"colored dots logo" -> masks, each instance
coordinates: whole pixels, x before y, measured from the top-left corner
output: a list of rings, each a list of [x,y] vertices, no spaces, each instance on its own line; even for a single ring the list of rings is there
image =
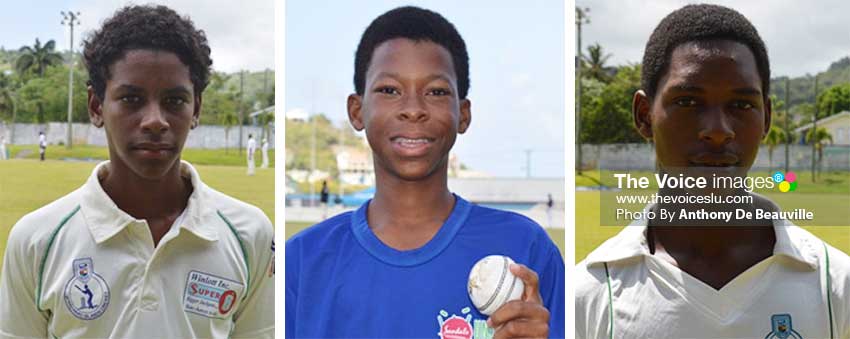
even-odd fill
[[[797,187],[796,174],[790,171],[783,175],[781,172],[777,172],[772,175],[772,179],[776,182],[779,183],[778,187],[781,192],[786,192],[795,191]]]

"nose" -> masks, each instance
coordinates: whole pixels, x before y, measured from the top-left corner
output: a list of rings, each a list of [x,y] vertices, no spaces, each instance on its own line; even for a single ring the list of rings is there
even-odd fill
[[[158,103],[150,103],[142,112],[142,119],[140,125],[144,132],[155,134],[161,134],[169,129],[169,125],[164,112]]]
[[[702,141],[719,146],[728,143],[734,139],[736,135],[730,124],[729,118],[725,112],[721,109],[716,109],[708,112],[704,112],[700,119],[700,128],[699,137]]]
[[[398,115],[398,119],[413,122],[419,122],[426,121],[429,116],[427,109],[424,102],[424,97],[416,95],[406,95],[403,100],[403,105]]]

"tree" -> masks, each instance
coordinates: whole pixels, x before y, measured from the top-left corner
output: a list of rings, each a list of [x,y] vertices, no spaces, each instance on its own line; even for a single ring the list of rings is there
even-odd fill
[[[605,65],[605,63],[611,56],[611,54],[605,54],[600,44],[596,43],[587,47],[588,54],[586,56],[582,56],[582,65],[583,69],[582,72],[584,76],[595,79],[602,82],[609,82],[611,78]]]
[[[817,100],[818,109],[820,113],[818,114],[821,118],[830,116],[840,112],[850,110],[850,84],[842,84],[833,86],[818,95]]]
[[[823,147],[827,139],[831,145],[833,142],[833,138],[831,134],[824,128],[821,127],[816,129],[818,130],[811,129],[807,132],[806,139],[808,144],[814,143],[818,153],[818,163],[821,163],[823,155]]]
[[[14,80],[11,75],[0,72],[0,109],[3,113],[0,120],[13,122],[14,124],[15,118],[16,107],[14,89],[15,91],[15,85]]]
[[[8,138],[9,143],[14,143],[15,132],[15,124],[17,116],[17,105],[14,92],[17,85],[12,76],[5,74],[7,73],[0,72],[0,108],[4,112],[2,120],[10,122],[9,126],[10,130],[10,134]]]
[[[636,131],[633,121],[632,110],[632,101],[634,93],[640,88],[640,65],[630,65],[620,67],[613,79],[607,85],[593,79],[588,80],[585,87],[586,91],[583,95],[581,116],[582,124],[581,137],[584,142],[594,144],[617,143],[630,143],[643,142],[644,140]]]
[[[232,76],[221,72],[213,72],[210,78],[210,82],[205,91],[202,104],[202,111],[200,119],[202,124],[212,124],[221,123],[223,116],[228,113],[233,113],[237,111],[237,95],[235,87],[227,83]]]
[[[35,73],[41,78],[49,65],[61,64],[63,59],[61,54],[54,51],[55,47],[55,40],[50,40],[42,46],[38,38],[36,38],[35,46],[24,46],[19,49],[20,55],[17,60],[15,67],[19,74],[23,75],[29,72]]]
[[[234,112],[235,111],[227,111],[217,116],[219,117],[219,124],[225,126],[225,136],[226,140],[225,145],[225,152],[229,154],[229,134],[230,130],[234,125],[238,124],[238,118]]]
[[[769,164],[770,168],[772,168],[772,161],[774,149],[779,145],[787,143],[794,143],[794,136],[793,131],[785,131],[780,127],[776,125],[772,125],[769,130],[763,142],[765,144],[768,146]]]

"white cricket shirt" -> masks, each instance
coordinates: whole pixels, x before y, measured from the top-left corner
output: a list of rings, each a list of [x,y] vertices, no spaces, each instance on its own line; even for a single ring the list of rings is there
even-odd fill
[[[669,263],[650,254],[646,238],[647,220],[636,220],[616,236],[608,240],[577,265],[575,280],[576,288],[576,338],[850,338],[850,258],[844,253],[826,244],[805,230],[786,221],[774,222],[776,241],[773,255],[745,271],[718,291]]]
[[[273,226],[263,212],[257,208],[227,196],[204,185],[194,168],[187,162],[181,163],[181,174],[191,179],[194,190],[183,213],[155,248],[147,222],[135,219],[118,208],[101,187],[98,178],[108,173],[107,161],[97,166],[88,180],[81,188],[23,217],[12,229],[7,246],[0,278],[0,338],[273,338],[274,310]]]
[[[249,159],[253,159],[253,155],[256,151],[256,142],[253,138],[249,138],[247,144],[247,151],[248,157]]]

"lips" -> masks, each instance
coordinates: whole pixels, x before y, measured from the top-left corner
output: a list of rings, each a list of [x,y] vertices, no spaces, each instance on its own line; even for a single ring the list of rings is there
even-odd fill
[[[704,167],[729,167],[738,166],[740,162],[738,156],[730,152],[720,152],[716,153],[712,152],[703,152],[689,158],[689,160],[692,165]]]
[[[398,154],[404,157],[413,157],[422,156],[426,154],[435,141],[435,138],[422,135],[400,135],[389,138],[393,149]]]
[[[174,152],[176,148],[172,144],[166,143],[140,143],[132,146],[131,150],[136,152],[140,154],[144,158],[156,159],[163,158],[168,156]]]

